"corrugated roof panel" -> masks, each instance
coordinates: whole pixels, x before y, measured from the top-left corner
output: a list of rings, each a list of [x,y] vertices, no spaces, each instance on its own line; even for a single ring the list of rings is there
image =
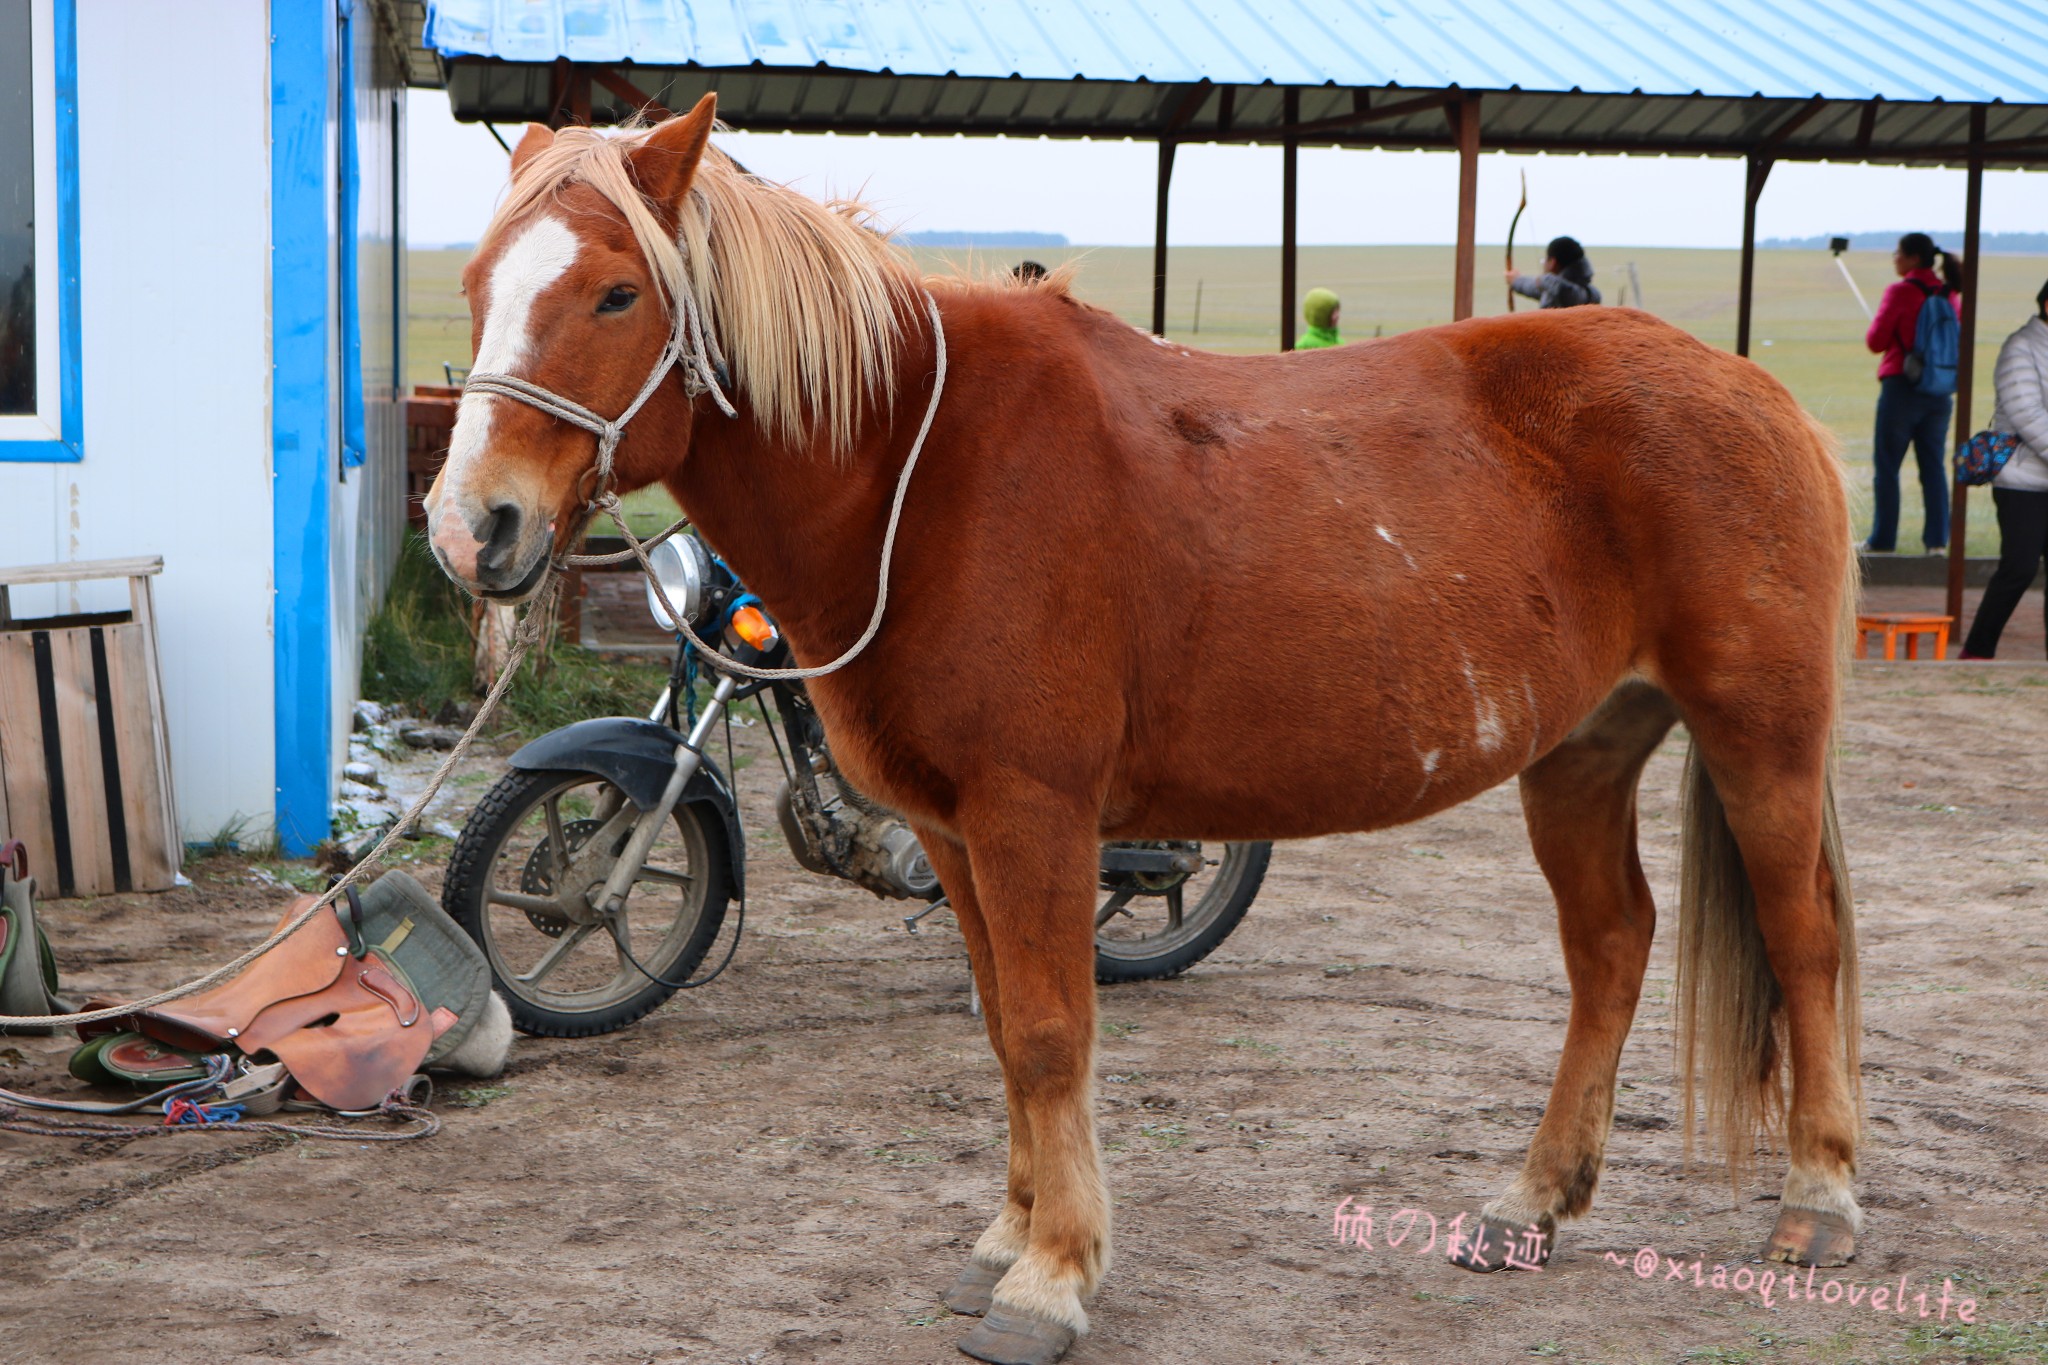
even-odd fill
[[[684,64],[695,59],[696,47],[691,35],[691,25],[679,0],[624,0],[632,61],[647,64]]]
[[[634,60],[649,64],[810,67],[967,77],[1258,84],[1439,87],[1769,97],[2048,103],[2048,7],[2039,0],[1948,0],[1935,11],[1885,0],[1582,0],[1570,7],[1533,7],[1507,0],[429,0],[425,39],[445,57],[491,56],[517,62]]]

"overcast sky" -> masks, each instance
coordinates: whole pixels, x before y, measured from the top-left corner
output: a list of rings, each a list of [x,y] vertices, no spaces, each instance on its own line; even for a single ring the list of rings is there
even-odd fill
[[[857,194],[902,230],[1053,231],[1086,246],[1152,242],[1157,148],[1150,142],[729,134],[722,144],[752,170],[819,196]],[[1743,163],[1738,160],[1487,155],[1480,162],[1479,240],[1500,242],[1518,198],[1517,170],[1527,170],[1531,203],[1518,237],[1535,242],[1566,231],[1593,244],[1729,248],[1740,244]],[[1302,244],[1448,243],[1455,237],[1456,164],[1451,154],[1304,149],[1300,156],[1299,234]],[[1777,165],[1758,208],[1759,237],[1917,228],[1960,240],[1965,177],[1963,171],[1788,163]],[[507,178],[507,156],[482,125],[457,124],[441,91],[412,90],[408,110],[408,235],[416,246],[475,240]],[[1187,145],[1178,151],[1173,181],[1169,240],[1182,245],[1274,244],[1279,240],[1281,154],[1277,147]],[[2048,173],[1991,172],[1985,176],[1984,231],[2048,230]],[[521,129],[500,127],[509,143]]]

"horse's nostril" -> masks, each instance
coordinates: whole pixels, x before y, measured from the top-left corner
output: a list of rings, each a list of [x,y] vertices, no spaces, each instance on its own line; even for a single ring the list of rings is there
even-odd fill
[[[489,573],[509,568],[515,550],[520,540],[522,516],[519,506],[511,503],[501,503],[491,508],[476,536],[482,545],[477,557],[479,571]]]

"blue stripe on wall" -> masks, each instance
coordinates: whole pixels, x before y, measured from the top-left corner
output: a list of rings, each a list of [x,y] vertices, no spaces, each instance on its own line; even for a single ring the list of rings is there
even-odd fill
[[[82,459],[82,359],[80,286],[78,121],[75,0],[52,0],[53,77],[55,108],[53,128],[56,158],[59,367],[60,381],[58,440],[0,441],[0,461],[76,462]]]
[[[335,35],[333,0],[271,0],[273,526],[276,825],[285,854],[302,857],[328,835],[330,822],[331,689],[329,453],[333,447],[329,346],[330,328],[328,131],[330,127],[330,57]]]

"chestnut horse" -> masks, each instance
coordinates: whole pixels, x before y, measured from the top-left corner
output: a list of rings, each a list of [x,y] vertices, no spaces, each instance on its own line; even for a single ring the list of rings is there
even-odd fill
[[[1109,1206],[1092,1120],[1094,891],[1101,839],[1285,839],[1381,828],[1429,816],[1517,775],[1535,856],[1553,889],[1572,995],[1561,1063],[1521,1174],[1483,1212],[1493,1242],[1462,1254],[1470,1269],[1499,1269],[1507,1231],[1554,1226],[1590,1206],[1611,1121],[1617,1062],[1639,998],[1656,914],[1637,852],[1636,783],[1648,757],[1677,721],[1690,733],[1678,991],[1687,1131],[1696,1092],[1738,1175],[1761,1134],[1786,1137],[1790,1165],[1768,1256],[1824,1266],[1850,1258],[1862,1218],[1851,1188],[1859,1109],[1853,915],[1833,814],[1829,772],[1854,568],[1839,466],[1828,439],[1769,374],[1637,311],[1591,308],[1470,321],[1315,353],[1222,357],[1166,343],[1072,297],[1064,282],[920,281],[903,254],[852,214],[756,179],[710,147],[711,96],[689,114],[622,135],[530,129],[513,157],[513,187],[465,272],[479,369],[512,373],[605,415],[624,411],[657,363],[686,290],[729,362],[734,417],[673,376],[640,409],[616,457],[620,489],[662,483],[774,614],[801,664],[834,659],[867,623],[891,494],[935,385],[934,300],[951,362],[935,421],[909,486],[883,627],[864,655],[811,687],[834,754],[854,783],[908,817],[951,895],[1009,1101],[1008,1195],[947,1301],[983,1317],[960,1345],[984,1361],[1051,1361],[1071,1343],[1110,1257]],[[504,395],[469,394],[428,504],[433,547],[447,572],[477,594],[520,599],[578,525],[595,458],[589,433]]]

